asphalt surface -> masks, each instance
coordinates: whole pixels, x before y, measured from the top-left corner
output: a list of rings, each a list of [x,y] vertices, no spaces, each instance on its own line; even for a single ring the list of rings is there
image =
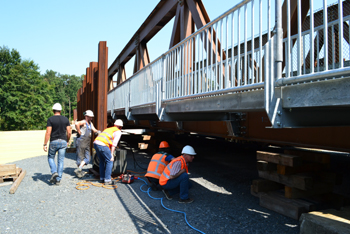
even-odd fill
[[[215,143],[209,146],[206,142],[196,141],[193,145],[198,154],[189,167],[191,181],[193,186],[189,196],[195,200],[190,204],[178,204],[179,195],[175,195],[171,201],[166,200],[161,191],[150,191],[151,197],[164,199],[153,199],[145,192],[147,188],[142,180],[137,180],[131,184],[117,183],[118,189],[108,189],[92,186],[86,190],[76,190],[76,184],[81,180],[74,175],[76,153],[66,153],[63,179],[60,186],[50,185],[49,180],[51,176],[46,155],[13,162],[19,167],[26,170],[27,174],[14,195],[9,193],[10,186],[0,187],[0,233],[147,233],[200,233],[189,226],[186,222],[184,214],[167,210],[162,207],[162,203],[168,208],[186,213],[187,222],[193,227],[205,233],[299,233],[299,222],[259,206],[259,199],[250,194],[250,187],[252,180],[257,178],[255,150],[249,147],[219,146],[215,148]],[[127,169],[138,172],[145,171],[139,167],[146,168],[151,157],[149,153],[128,151],[127,160]],[[88,175],[83,178],[92,179],[94,175]],[[90,163],[85,170],[92,167]],[[177,156],[179,152],[172,153]],[[134,156],[137,163],[133,161]]]

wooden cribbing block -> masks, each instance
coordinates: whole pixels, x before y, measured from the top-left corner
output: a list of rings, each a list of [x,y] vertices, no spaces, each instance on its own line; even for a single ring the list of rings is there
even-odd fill
[[[15,181],[11,187],[10,190],[10,194],[14,194],[21,182],[25,176],[26,174],[26,170],[22,170],[21,174],[19,176]]]
[[[276,182],[282,184],[286,185],[286,186],[298,188],[304,190],[312,189],[313,187],[313,178],[309,176],[297,175],[281,175],[276,172],[258,171],[259,177]]]
[[[283,175],[288,175],[300,173],[310,172],[314,172],[324,170],[328,168],[324,165],[326,164],[314,163],[302,163],[304,164],[295,167],[291,167],[283,165],[277,165],[277,173]]]
[[[258,180],[253,180],[251,190],[252,188],[253,192],[258,193],[263,192],[267,192],[282,189],[284,188],[284,185],[277,183],[273,181],[261,179],[256,179]]]
[[[150,140],[151,139],[151,135],[142,135],[143,139],[143,140],[147,141],[145,140]]]
[[[1,164],[0,167],[0,176],[15,176],[17,171],[16,170],[16,164]]]
[[[291,218],[298,220],[302,213],[305,213],[314,210],[315,208],[314,204],[296,199],[289,199],[284,197],[283,194],[280,194],[276,192],[270,192],[268,193],[261,193],[260,196],[260,206],[261,206],[276,212]]]
[[[306,161],[320,163],[325,164],[329,164],[330,162],[330,154],[326,153],[322,153],[313,151],[292,150],[284,150],[284,153],[290,155],[294,155],[299,156],[304,160]]]
[[[333,191],[333,187],[335,187],[331,184],[327,184],[327,183],[322,184],[318,183],[320,184],[315,184],[313,189],[309,190],[301,190],[296,188],[288,187],[290,186],[285,186],[285,197],[291,199],[302,198],[311,197],[311,196],[323,194],[330,193]]]
[[[142,150],[145,149],[149,148],[148,147],[148,144],[142,143],[138,143],[138,148]]]
[[[296,156],[269,152],[257,151],[257,160],[261,160],[277,164],[288,166],[292,167],[301,165],[302,164],[302,160],[300,157]]]
[[[257,162],[257,169],[260,171],[276,171],[277,169],[277,164],[268,162],[266,161],[260,160],[258,161]]]

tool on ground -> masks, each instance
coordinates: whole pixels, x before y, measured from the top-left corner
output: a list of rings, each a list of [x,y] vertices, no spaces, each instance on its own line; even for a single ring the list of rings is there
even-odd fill
[[[129,173],[125,174],[122,174],[120,177],[122,181],[122,183],[130,184],[133,183],[135,178],[133,177],[135,176]]]

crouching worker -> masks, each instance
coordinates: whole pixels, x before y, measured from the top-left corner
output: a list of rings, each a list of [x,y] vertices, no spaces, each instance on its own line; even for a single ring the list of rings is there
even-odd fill
[[[168,142],[164,141],[162,141],[159,146],[159,152],[153,155],[150,162],[148,166],[147,172],[145,176],[148,180],[152,188],[152,190],[160,190],[162,189],[160,185],[159,184],[159,179],[164,169],[174,158],[173,156],[169,154],[169,150],[170,150]]]
[[[173,198],[171,196],[179,192],[180,194],[180,198],[179,203],[192,203],[194,200],[191,198],[189,198],[189,190],[192,186],[190,182],[189,183],[188,168],[187,163],[192,162],[196,154],[192,146],[186,145],[182,150],[182,155],[176,158],[170,162],[164,170],[160,178],[159,183],[163,187],[163,192],[168,200],[170,200]]]
[[[113,155],[115,150],[122,135],[121,130],[123,126],[123,120],[119,119],[115,121],[114,126],[106,129],[101,133],[97,136],[93,144],[96,151],[96,153],[99,158],[99,162],[100,182],[103,183],[103,181],[106,186],[112,184],[111,177],[112,170],[113,166],[114,157]]]
[[[86,110],[88,111],[84,112],[85,119],[77,122],[76,121],[75,126],[77,131],[80,136],[78,137],[76,141],[77,155],[76,165],[77,163],[78,168],[74,171],[76,175],[80,178],[84,176],[85,174],[82,170],[83,166],[88,164],[89,163],[91,158],[90,153],[90,145],[92,132],[96,135],[100,133],[94,126],[92,122],[92,120],[94,116],[93,112],[90,110]]]

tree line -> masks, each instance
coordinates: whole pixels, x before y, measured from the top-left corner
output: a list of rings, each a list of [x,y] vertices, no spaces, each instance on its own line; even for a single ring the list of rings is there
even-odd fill
[[[84,75],[80,76],[61,74],[52,70],[47,70],[44,74],[40,74],[38,65],[32,60],[22,60],[19,52],[14,49],[10,50],[7,46],[0,47],[0,131],[19,130],[38,130],[46,128],[46,119],[52,115],[52,105],[57,102],[61,104],[63,109],[61,114],[71,119],[73,118],[73,111],[77,106],[77,90],[81,88]]]

